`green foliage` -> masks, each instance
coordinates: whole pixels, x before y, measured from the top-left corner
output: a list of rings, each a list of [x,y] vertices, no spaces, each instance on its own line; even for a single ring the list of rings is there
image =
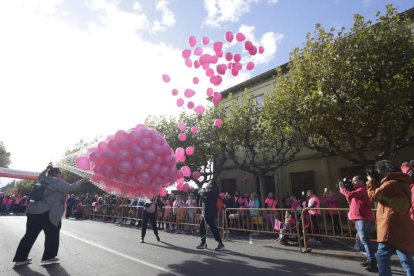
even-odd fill
[[[266,95],[263,106],[257,105],[249,93],[246,92],[240,99],[234,99],[231,95],[229,98],[229,106],[227,114],[224,117],[224,124],[223,128],[220,132],[220,137],[222,148],[232,160],[237,168],[251,173],[259,177],[261,190],[262,202],[265,201],[263,197],[267,194],[264,183],[264,178],[266,174],[273,171],[278,168],[287,164],[293,160],[301,145],[300,137],[286,115],[284,109],[280,108],[277,99]]]
[[[7,168],[10,164],[11,163],[10,158],[11,154],[8,152],[7,152],[5,147],[2,141],[0,141],[0,167],[5,167]]]
[[[312,37],[309,33],[306,45],[301,49],[295,49],[291,54],[288,74],[279,74],[276,79],[274,99],[279,102],[293,126],[297,127],[308,147],[325,154],[340,155],[356,164],[365,165],[373,161],[366,151],[374,151],[382,155],[375,158],[390,158],[398,148],[403,148],[409,138],[409,130],[413,127],[414,115],[414,85],[413,81],[414,63],[414,40],[410,25],[410,20],[405,16],[398,15],[395,9],[389,5],[385,16],[376,15],[378,23],[374,25],[359,15],[354,15],[354,23],[350,32],[332,29],[328,31],[318,24]]]
[[[180,147],[186,148],[192,145],[195,149],[195,154],[186,157],[185,165],[188,165],[193,171],[198,170],[201,174],[201,178],[198,180],[192,180],[199,186],[217,176],[221,167],[216,164],[214,158],[219,155],[220,148],[216,139],[213,139],[216,135],[212,126],[213,123],[214,111],[211,109],[207,111],[205,116],[201,116],[196,114],[181,113],[178,117],[152,116],[146,118],[145,123],[148,127],[151,127],[164,134],[168,142],[172,149]],[[181,131],[178,128],[179,122],[184,122],[187,127],[186,133],[187,137],[186,141],[182,142],[177,138]],[[199,130],[197,134],[192,134],[190,130],[195,125]],[[181,167],[180,163],[177,167]]]

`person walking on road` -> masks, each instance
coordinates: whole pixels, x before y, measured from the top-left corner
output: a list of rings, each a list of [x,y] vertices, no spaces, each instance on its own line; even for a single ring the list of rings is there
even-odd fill
[[[207,227],[208,225],[213,234],[215,239],[218,243],[218,246],[214,249],[217,251],[224,249],[224,245],[220,236],[218,229],[216,225],[216,220],[218,211],[216,206],[217,202],[218,193],[213,189],[211,181],[204,184],[202,189],[199,192],[201,198],[202,204],[202,217],[200,223],[200,231],[201,243],[195,248],[200,249],[207,249],[206,239]]]
[[[144,243],[144,238],[145,238],[148,220],[149,220],[152,228],[156,237],[157,241],[160,241],[158,230],[156,223],[157,208],[160,207],[162,208],[163,204],[161,199],[159,196],[155,196],[149,201],[145,202],[144,207],[143,215],[143,219],[141,231],[141,243]]]
[[[89,180],[84,178],[73,184],[68,183],[62,179],[62,174],[60,169],[49,165],[39,176],[37,181],[46,187],[41,200],[34,202],[29,202],[26,211],[27,218],[26,231],[17,248],[13,261],[16,267],[31,263],[32,259],[28,257],[29,253],[39,234],[43,230],[45,234],[45,246],[41,262],[42,266],[59,262],[59,258],[57,258],[59,246],[59,240],[61,225],[61,220],[65,210],[65,197],[66,193],[73,191]]]

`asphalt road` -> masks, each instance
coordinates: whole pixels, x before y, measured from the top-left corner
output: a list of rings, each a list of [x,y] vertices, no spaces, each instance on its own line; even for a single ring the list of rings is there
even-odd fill
[[[60,242],[59,257],[62,263],[45,266],[40,266],[40,260],[43,250],[44,236],[42,232],[32,249],[30,256],[34,259],[32,264],[17,268],[13,268],[12,260],[17,246],[25,230],[26,216],[0,216],[0,275],[55,275],[59,276],[74,275],[191,275],[199,276],[208,275],[256,275],[260,276],[273,275],[376,275],[363,270],[355,260],[333,258],[300,253],[299,250],[282,250],[272,246],[272,240],[267,247],[253,240],[238,240],[230,242],[225,242],[226,250],[221,252],[215,252],[214,247],[218,244],[209,236],[206,242],[211,249],[199,250],[195,248],[199,243],[199,237],[177,234],[172,234],[160,231],[161,242],[157,242],[152,230],[148,229],[146,237],[146,243],[139,244],[140,230],[135,228],[120,227],[110,223],[105,223],[86,220],[63,220]]]

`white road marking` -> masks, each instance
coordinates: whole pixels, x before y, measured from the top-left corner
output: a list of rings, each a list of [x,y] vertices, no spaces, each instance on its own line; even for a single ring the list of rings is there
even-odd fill
[[[252,245],[253,243],[252,233],[251,235],[250,233],[249,238],[249,244]]]
[[[87,244],[106,251],[119,256],[133,261],[153,268],[167,273],[171,275],[184,276],[183,274],[177,273],[162,267],[137,259],[117,251],[103,246],[99,244],[95,243],[79,237],[68,232],[60,230],[65,235],[78,240]]]

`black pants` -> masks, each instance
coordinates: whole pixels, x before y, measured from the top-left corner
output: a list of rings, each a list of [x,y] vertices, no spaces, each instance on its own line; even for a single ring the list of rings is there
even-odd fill
[[[19,244],[13,261],[14,262],[27,260],[29,253],[39,234],[43,230],[45,234],[44,252],[41,260],[46,260],[51,259],[57,256],[59,247],[59,238],[61,225],[61,221],[58,226],[53,225],[49,218],[49,211],[41,214],[27,214],[26,232]]]
[[[155,235],[158,236],[158,232],[156,222],[156,213],[149,213],[145,211],[143,213],[143,217],[141,233],[142,240],[145,236],[147,227],[148,219],[150,222]]]
[[[320,234],[319,221],[319,215],[310,215],[311,221],[311,230],[312,234]],[[321,237],[319,236],[315,236],[314,239],[317,240],[321,241]]]
[[[201,220],[200,225],[200,229],[201,243],[205,244],[206,242],[206,229],[207,225],[209,226],[214,236],[215,240],[219,242],[220,243],[222,242],[218,229],[215,222],[215,217],[213,216],[204,216]]]

